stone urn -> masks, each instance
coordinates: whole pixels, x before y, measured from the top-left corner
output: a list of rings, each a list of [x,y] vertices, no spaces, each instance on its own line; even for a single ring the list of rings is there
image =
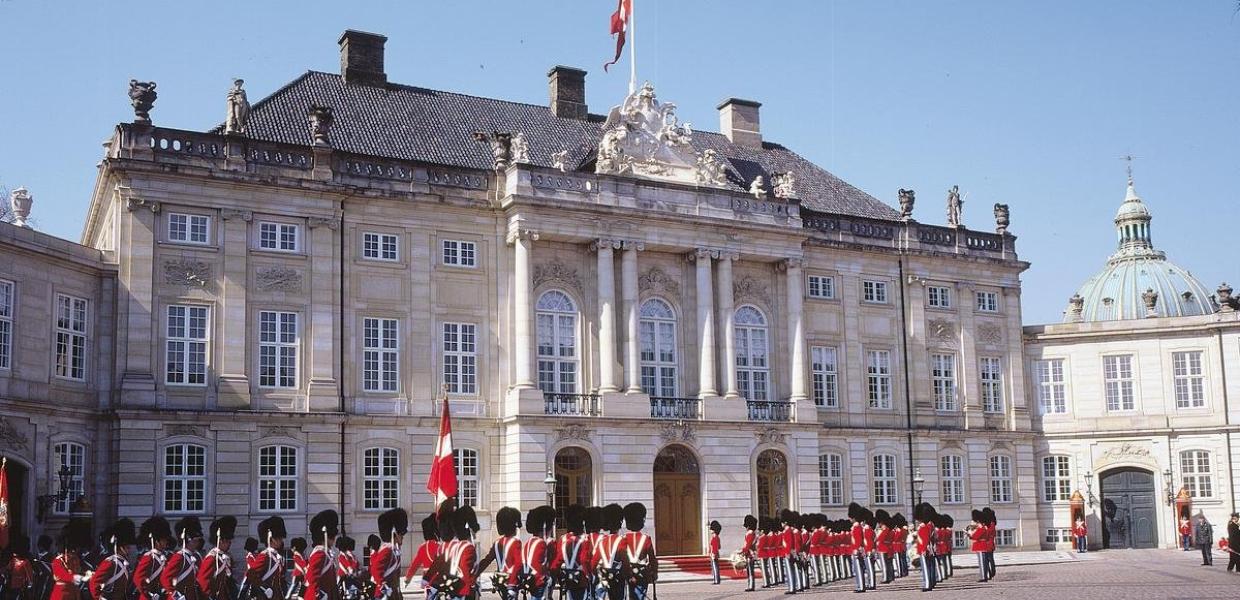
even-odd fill
[[[19,187],[11,192],[10,197],[10,205],[14,218],[14,224],[20,227],[30,228],[27,222],[33,202],[33,198],[25,188]]]

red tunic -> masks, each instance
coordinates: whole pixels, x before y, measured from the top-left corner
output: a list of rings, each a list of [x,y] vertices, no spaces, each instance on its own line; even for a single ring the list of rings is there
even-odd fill
[[[539,589],[545,584],[547,572],[547,545],[545,540],[540,537],[534,536],[527,541],[524,546],[521,561],[523,572],[534,575],[534,585]]]
[[[876,541],[875,530],[867,524],[863,526],[864,544],[864,549],[866,553],[871,553],[875,551]]]
[[[133,584],[141,594],[150,597],[159,597],[163,591],[161,581],[161,576],[167,559],[162,551],[154,550],[149,550],[142,555],[133,574]]]
[[[720,554],[720,539],[718,535],[712,532],[709,542],[709,554],[711,558],[718,559]]]
[[[859,553],[865,550],[865,539],[864,528],[862,524],[858,522],[853,524],[850,531],[851,539],[850,551],[853,553]]]
[[[357,573],[359,565],[358,561],[352,552],[340,552],[337,558],[337,572],[340,578],[351,577]]]
[[[986,552],[984,539],[986,530],[986,526],[982,525],[973,529],[970,533],[970,539],[972,540],[971,549],[974,552]]]
[[[474,569],[477,563],[477,554],[474,542],[457,540],[448,545],[446,551],[448,566],[451,574],[459,578],[461,582],[458,587],[456,595],[463,596],[468,595],[473,588],[475,582]]]
[[[10,590],[21,590],[31,585],[34,577],[32,565],[30,561],[21,557],[14,555],[7,566],[8,578],[6,586]]]
[[[902,527],[898,528],[893,528],[891,535],[892,538],[891,543],[893,553],[902,554],[906,552],[907,548],[907,529]]]
[[[305,600],[338,600],[339,594],[339,587],[337,583],[337,571],[333,560],[323,546],[315,546],[307,561],[306,572]]]
[[[231,564],[231,557],[217,548],[213,548],[202,560],[198,568],[196,577],[198,586],[205,598],[214,599],[230,595],[232,591],[228,589],[232,579]]]
[[[496,572],[505,575],[506,584],[513,587],[517,584],[519,575],[522,571],[522,542],[517,536],[502,536],[496,540],[492,549],[496,563]]]
[[[754,556],[757,537],[755,532],[752,530],[747,530],[745,534],[741,551],[746,557],[753,558]]]
[[[996,548],[995,540],[996,534],[996,526],[992,524],[984,525],[986,531],[983,539],[985,552],[994,552]]]
[[[160,582],[166,596],[166,600],[176,600],[175,596],[177,592],[185,596],[185,600],[197,600],[201,598],[198,585],[195,579],[199,558],[196,553],[182,549],[169,557],[160,577]]]
[[[944,528],[937,528],[936,554],[945,555],[950,553],[953,545],[952,529],[944,527]]]
[[[1087,537],[1087,527],[1083,521],[1073,527],[1073,535],[1077,537]]]
[[[932,538],[934,527],[929,523],[920,523],[917,530],[916,552],[919,554],[933,553]]]
[[[422,543],[417,550],[414,557],[405,573],[405,579],[412,579],[419,569],[428,570],[443,553],[444,544],[437,540],[427,540]],[[438,580],[438,575],[436,575],[430,580],[431,584]]]
[[[253,560],[247,560],[247,569],[246,578],[254,587],[261,591],[262,595],[272,600],[281,600],[285,589],[284,578],[284,560],[278,551],[270,548],[253,555]]]
[[[92,597],[96,600],[128,600],[130,587],[128,564],[123,558],[113,555],[102,560],[96,568],[89,582],[88,588]]]
[[[593,571],[591,563],[593,552],[588,536],[579,536],[570,532],[563,535],[553,544],[553,555],[550,565],[550,569],[555,572],[563,572],[576,571],[580,573],[580,583],[585,584],[591,576]],[[561,579],[561,586],[565,583],[565,579]],[[579,587],[569,589],[582,589]]]
[[[74,577],[81,574],[81,561],[74,553],[66,552],[57,556],[52,562],[53,587],[50,596],[50,600],[80,600],[79,586]]]
[[[893,552],[892,545],[892,530],[885,526],[880,525],[875,534],[875,547],[878,552],[882,554],[890,554]]]
[[[382,598],[386,593],[395,600],[403,599],[400,582],[400,568],[401,556],[399,547],[389,541],[381,545],[378,550],[371,554],[369,564],[369,575],[374,585],[374,598]]]
[[[658,560],[653,541],[649,536],[639,531],[630,531],[625,536],[625,548],[627,564],[634,575],[640,570],[644,576],[644,582],[653,584],[658,578]]]
[[[595,558],[594,556],[595,570],[599,571],[611,568],[613,563],[623,559],[622,552],[623,554],[624,537],[618,534],[607,533],[600,535],[598,544],[595,547]]]

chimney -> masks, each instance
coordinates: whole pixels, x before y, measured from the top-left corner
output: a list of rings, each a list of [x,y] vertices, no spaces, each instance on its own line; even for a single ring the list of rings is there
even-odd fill
[[[728,98],[716,107],[720,112],[720,131],[732,142],[741,146],[758,149],[762,149],[762,138],[760,130],[759,111],[761,104],[754,101],[735,98]]]
[[[341,64],[341,74],[346,83],[379,86],[386,84],[387,79],[384,69],[384,45],[387,39],[384,35],[352,30],[346,30],[339,39]]]
[[[586,71],[576,68],[564,66],[555,66],[548,72],[550,93],[550,109],[556,117],[586,120],[588,116],[588,109],[585,99],[585,81]]]

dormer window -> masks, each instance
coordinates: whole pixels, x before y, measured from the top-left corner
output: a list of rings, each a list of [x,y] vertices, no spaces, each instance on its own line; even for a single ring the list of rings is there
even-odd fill
[[[1190,291],[1185,291],[1182,295],[1185,301],[1192,301],[1194,298],[1194,294]]]

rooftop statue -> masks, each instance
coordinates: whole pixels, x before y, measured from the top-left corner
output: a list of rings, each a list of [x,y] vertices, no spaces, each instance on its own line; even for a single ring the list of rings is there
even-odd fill
[[[1007,204],[997,203],[994,206],[994,213],[996,221],[996,233],[1002,235],[1007,233],[1008,226],[1010,225],[1010,216],[1009,207]]]
[[[629,174],[696,184],[698,178],[695,173],[697,158],[691,145],[692,130],[689,124],[680,124],[675,114],[676,104],[658,102],[653,87],[647,82],[640,90],[627,96],[622,104],[612,108],[603,127],[604,133],[599,145],[596,172],[602,174]]]
[[[912,214],[915,202],[915,191],[911,189],[899,189],[898,194],[900,210],[900,216],[901,220],[907,220],[911,219]]]
[[[238,78],[234,80],[233,86],[226,95],[227,113],[224,130],[225,134],[240,134],[245,132],[246,124],[250,111],[250,107],[245,90],[243,89],[244,81]]]
[[[157,98],[156,86],[156,82],[141,82],[132,79],[129,83],[129,96],[134,110],[136,123],[151,124],[149,112]]]
[[[761,200],[766,198],[767,193],[764,177],[760,175],[755,177],[750,186],[749,191],[756,199]]]
[[[777,174],[773,177],[774,193],[777,198],[784,199],[796,198],[795,185],[795,177],[793,172],[790,171],[785,173]]]
[[[949,190],[947,202],[947,225],[953,227],[961,227],[961,222],[962,206],[963,202],[959,193],[959,186],[955,185]]]
[[[510,147],[511,159],[513,163],[530,163],[529,150],[529,145],[525,138],[524,134],[520,132],[516,132],[511,136],[510,143]]]

